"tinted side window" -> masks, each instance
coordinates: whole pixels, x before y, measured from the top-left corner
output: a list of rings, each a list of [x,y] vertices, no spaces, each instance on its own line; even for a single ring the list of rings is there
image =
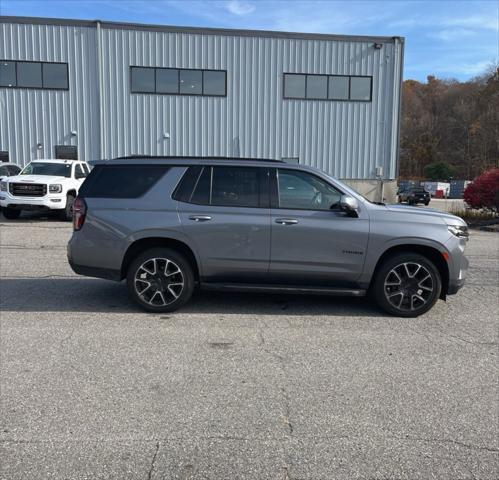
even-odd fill
[[[0,176],[9,176],[9,172],[6,166],[0,166]]]
[[[20,173],[21,169],[20,167],[12,165],[11,165],[7,167],[8,170],[10,175],[12,176],[17,175]]]
[[[193,166],[189,167],[183,176],[172,196],[173,199],[184,202],[189,202],[193,193],[193,191],[196,185],[201,171],[203,167],[201,166]]]
[[[196,180],[193,191],[188,202],[205,205],[210,205],[211,189],[211,167],[203,167],[202,171]]]
[[[315,210],[329,210],[339,204],[341,193],[332,186],[316,176],[300,171],[278,169],[278,184],[279,208]]]
[[[76,165],[75,166],[75,178],[78,179],[84,178],[87,176],[85,172],[83,171],[82,167],[78,164]]]
[[[97,165],[91,172],[80,189],[79,194],[81,196],[92,198],[138,198],[144,194],[168,171],[168,167],[163,165],[115,165],[107,166]]]
[[[213,167],[212,196],[211,205],[228,206],[259,207],[259,169],[255,167]]]

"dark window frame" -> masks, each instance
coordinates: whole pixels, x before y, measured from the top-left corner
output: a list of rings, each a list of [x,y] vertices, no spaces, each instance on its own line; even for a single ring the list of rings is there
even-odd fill
[[[202,69],[198,68],[194,69],[173,67],[157,67],[134,65],[129,65],[129,71],[130,93],[136,95],[168,95],[202,97],[206,97],[227,98],[227,75],[228,71],[224,69]],[[154,92],[141,92],[133,90],[132,77],[132,71],[134,68],[143,69],[154,69]],[[157,92],[156,70],[177,70],[178,74],[178,84],[177,93],[163,92]],[[201,72],[201,89],[202,93],[198,94],[192,93],[180,93],[180,71],[197,71]],[[225,94],[204,94],[204,71],[223,72],[225,79],[224,88]]]
[[[282,78],[282,84],[283,100],[309,100],[333,102],[351,102],[370,103],[372,102],[373,86],[373,75],[347,75],[325,74],[313,74],[298,72],[284,72]],[[294,75],[305,76],[305,97],[289,97],[285,95],[285,82],[288,75]],[[341,99],[329,98],[329,77],[345,77],[349,78],[348,87],[348,99]],[[307,85],[309,76],[319,76],[327,78],[326,93],[327,93],[326,98],[321,98],[307,97]],[[370,95],[368,100],[356,99],[351,99],[351,81],[352,77],[357,78],[370,78]]]
[[[15,86],[0,86],[0,88],[11,89],[19,89],[42,90],[69,91],[69,66],[68,62],[55,62],[32,60],[24,60],[0,59],[0,63],[3,62],[10,62],[15,64]],[[40,64],[41,72],[42,87],[18,86],[18,72],[17,65],[21,63],[36,63]],[[45,64],[52,64],[65,65],[66,67],[67,87],[44,87],[44,72],[43,65]]]
[[[276,168],[269,169],[270,173],[270,201],[271,209],[276,210],[291,210],[302,211],[329,212],[336,213],[341,212],[341,208],[327,210],[323,209],[305,208],[298,208],[280,207],[279,202],[279,193],[278,170],[297,172],[307,174],[314,177],[338,191],[341,195],[346,193],[335,185],[325,180],[312,172],[297,169],[282,167],[278,167]]]

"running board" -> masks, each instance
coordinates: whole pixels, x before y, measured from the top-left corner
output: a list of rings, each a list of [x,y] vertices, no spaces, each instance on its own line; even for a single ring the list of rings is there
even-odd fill
[[[203,290],[218,291],[235,291],[242,292],[265,293],[288,293],[301,294],[318,295],[341,296],[345,296],[362,297],[366,295],[366,290],[359,289],[324,287],[295,286],[289,285],[277,285],[230,283],[201,283],[200,285]]]

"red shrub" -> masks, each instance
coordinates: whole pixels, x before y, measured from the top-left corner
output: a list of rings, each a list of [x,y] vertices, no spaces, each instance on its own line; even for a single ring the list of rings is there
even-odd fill
[[[495,168],[487,171],[478,177],[470,184],[466,188],[463,195],[466,202],[471,208],[480,208],[499,209],[499,168]]]

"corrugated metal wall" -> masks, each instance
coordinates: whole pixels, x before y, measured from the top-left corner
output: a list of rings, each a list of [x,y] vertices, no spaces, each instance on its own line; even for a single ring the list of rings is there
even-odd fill
[[[119,28],[95,28],[2,24],[4,44],[0,48],[0,58],[68,61],[70,65],[70,92],[25,91],[0,89],[1,108],[0,149],[4,148],[5,138],[11,151],[19,159],[33,156],[33,148],[40,135],[52,135],[44,143],[58,141],[77,126],[81,157],[87,159],[101,156],[105,158],[131,154],[174,155],[238,155],[248,157],[284,158],[299,157],[301,163],[316,166],[341,178],[374,178],[376,166],[383,166],[385,179],[395,177],[398,121],[399,71],[402,51],[391,42],[378,51],[368,41],[321,40],[153,31]],[[221,69],[227,70],[227,98],[130,94],[130,65],[167,67]],[[373,76],[373,102],[283,100],[283,72]],[[98,92],[97,50],[101,57],[100,104]],[[97,131],[101,119],[102,125],[100,138]]]
[[[78,145],[80,158],[97,158],[99,154],[98,144],[99,126],[95,108],[97,103],[97,81],[95,32],[94,28],[44,25],[34,25],[1,23],[0,28],[0,59],[52,61],[68,63],[69,79],[69,91],[0,88],[0,150],[8,150],[11,160],[23,166],[34,158],[53,158],[55,145]],[[77,137],[71,136],[71,131],[77,131]],[[39,143],[43,145],[42,149],[36,148]]]

